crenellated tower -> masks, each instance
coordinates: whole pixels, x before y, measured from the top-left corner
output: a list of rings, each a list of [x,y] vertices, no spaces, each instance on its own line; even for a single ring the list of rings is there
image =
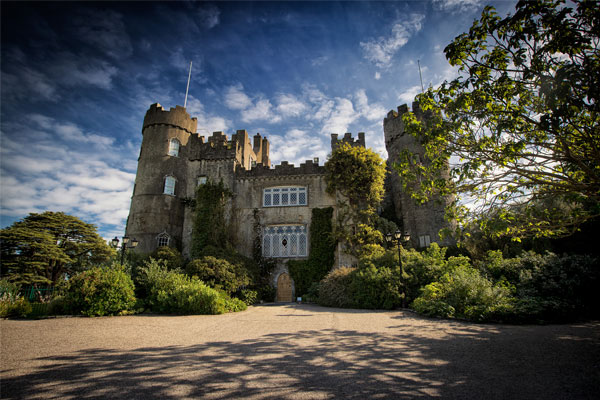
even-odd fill
[[[416,162],[425,163],[429,162],[425,155],[425,150],[419,140],[410,134],[405,134],[405,128],[402,116],[409,111],[408,106],[405,104],[398,107],[397,111],[391,110],[383,121],[385,144],[388,154],[388,174],[386,178],[386,201],[392,205],[397,219],[402,223],[402,229],[410,231],[413,247],[424,247],[435,241],[443,245],[452,245],[452,241],[448,239],[441,241],[438,232],[448,225],[444,217],[446,204],[451,200],[444,198],[433,199],[422,205],[416,204],[409,194],[404,191],[398,175],[391,168],[402,150],[408,150],[413,154]],[[412,111],[418,119],[422,120],[428,118],[422,111],[417,102],[413,102]]]
[[[182,241],[184,206],[179,198],[184,196],[188,178],[187,171],[188,167],[187,158],[190,140],[197,130],[197,120],[189,115],[183,107],[179,106],[166,111],[159,103],[151,105],[145,116],[142,128],[143,139],[139,157],[136,178],[126,230],[126,235],[137,238],[140,244],[138,251],[149,252],[155,250],[157,241],[162,241],[166,244],[177,245]]]

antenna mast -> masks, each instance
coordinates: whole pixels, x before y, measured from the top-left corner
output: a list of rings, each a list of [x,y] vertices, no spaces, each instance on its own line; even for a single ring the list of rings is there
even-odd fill
[[[424,89],[423,84],[421,71],[420,64],[420,60],[418,60],[418,64],[420,79],[420,81],[422,89],[422,93],[424,93]],[[187,94],[186,95],[187,97]]]
[[[189,72],[187,84],[185,97],[184,104],[184,108],[186,108],[187,102],[188,93],[190,81],[191,76],[192,62],[191,60],[190,63]]]

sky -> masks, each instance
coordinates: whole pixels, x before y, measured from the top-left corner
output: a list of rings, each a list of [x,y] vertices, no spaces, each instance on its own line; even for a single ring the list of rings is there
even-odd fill
[[[468,30],[487,4],[494,6],[501,17],[514,11],[515,1],[485,2],[478,0],[434,0],[402,2],[190,2],[1,2],[0,171],[0,223],[3,228],[33,212],[62,211],[96,225],[100,234],[107,239],[123,235],[135,179],[144,114],[151,104],[159,103],[167,109],[184,103],[189,65],[193,63],[186,110],[198,120],[198,134],[206,136],[221,130],[229,137],[239,129],[269,137],[273,165],[286,161],[296,164],[318,156],[323,163],[330,151],[330,133],[364,132],[368,146],[386,158],[382,121],[388,111],[411,102],[420,91],[419,62],[424,86],[434,86],[457,76],[457,70],[449,65],[442,50],[458,35]]]

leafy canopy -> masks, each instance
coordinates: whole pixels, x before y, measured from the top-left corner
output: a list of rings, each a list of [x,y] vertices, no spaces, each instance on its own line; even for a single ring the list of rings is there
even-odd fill
[[[563,0],[518,2],[514,15],[500,18],[492,7],[486,7],[469,31],[457,37],[444,49],[450,64],[459,67],[460,77],[416,97],[427,118],[418,118],[410,112],[403,116],[407,132],[421,139],[430,163],[424,164],[411,162],[411,155],[405,151],[394,166],[415,199],[427,201],[436,193],[456,196],[456,202],[448,209],[449,217],[457,219],[462,225],[475,224],[483,231],[515,238],[566,235],[583,222],[600,214],[600,138],[598,98],[600,90],[600,9],[597,2],[575,0],[565,5]],[[448,167],[449,160],[451,180],[438,179]],[[410,187],[416,176],[420,179],[420,185]]]
[[[52,212],[48,211],[40,214],[32,213],[21,221],[16,222],[11,226],[0,231],[1,251],[2,262],[1,271],[2,276],[19,283],[28,285],[35,284],[49,284],[54,285],[67,275],[72,275],[76,272],[88,269],[94,265],[108,261],[114,252],[98,234],[94,225],[86,223],[75,217],[61,212]]]
[[[369,210],[374,210],[381,201],[384,193],[385,163],[379,155],[370,149],[358,146],[354,147],[347,143],[341,143],[332,153],[325,165],[326,171],[327,192],[334,195],[337,190],[347,198],[352,207]]]

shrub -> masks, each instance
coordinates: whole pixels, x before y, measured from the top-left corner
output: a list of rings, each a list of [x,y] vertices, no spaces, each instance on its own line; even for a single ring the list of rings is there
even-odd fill
[[[425,286],[420,296],[412,303],[412,307],[418,312],[433,316],[466,318],[472,320],[480,321],[496,319],[511,312],[514,306],[510,288],[501,284],[494,284],[481,275],[476,269],[467,266],[461,265],[442,276],[439,282],[434,282]]]
[[[244,289],[242,289],[239,294],[238,298],[242,301],[247,305],[252,305],[256,303],[258,298],[258,294],[256,290]]]
[[[9,317],[25,317],[29,315],[32,311],[32,306],[27,300],[22,297],[18,295],[14,295],[8,292],[4,292],[0,297],[0,317],[4,318]]]
[[[305,293],[302,297],[304,302],[307,302],[314,303],[318,302],[320,283],[321,282],[314,282]]]
[[[58,295],[60,296],[56,296],[48,303],[47,308],[47,314],[50,315],[62,315],[66,314],[67,306],[64,296]]]
[[[371,309],[392,309],[401,306],[402,301],[400,267],[390,268],[385,267],[377,268],[371,265],[363,268],[358,269],[353,272],[350,287],[351,296],[355,307]]]
[[[355,268],[347,267],[340,267],[329,272],[320,283],[318,303],[325,306],[338,307],[352,307],[354,302],[353,302],[350,290],[350,285],[352,281],[352,274]]]
[[[186,273],[190,276],[195,276],[208,285],[214,288],[221,289],[230,294],[238,290],[240,287],[248,285],[251,281],[242,264],[233,264],[224,259],[220,259],[212,256],[205,256],[191,261],[186,268]]]
[[[175,271],[169,271],[163,263],[151,259],[142,270],[143,279],[148,295],[145,302],[152,311],[163,313],[188,314],[220,314],[231,311],[240,311],[246,309],[246,305],[239,299],[232,299],[224,292],[209,287],[199,280]]]
[[[539,254],[532,252],[524,252],[519,257],[504,259],[499,251],[490,251],[478,265],[479,269],[493,280],[498,282],[505,280],[515,287],[515,294],[517,298],[513,318],[517,321],[549,321],[570,320],[580,317],[594,317],[599,315],[600,302],[596,293],[596,289],[600,283],[600,271],[597,267],[597,262],[593,257],[578,255],[567,255],[559,256],[553,253]]]
[[[129,275],[124,271],[123,267],[114,263],[111,267],[107,268],[96,267],[73,276],[69,281],[67,286],[65,298],[66,308],[72,313],[92,316],[115,315],[131,309],[131,307],[135,304],[134,285]]]
[[[165,264],[169,269],[173,270],[183,268],[184,264],[183,258],[180,252],[176,249],[172,247],[168,246],[160,246],[151,254],[151,258],[158,260],[163,260]]]

